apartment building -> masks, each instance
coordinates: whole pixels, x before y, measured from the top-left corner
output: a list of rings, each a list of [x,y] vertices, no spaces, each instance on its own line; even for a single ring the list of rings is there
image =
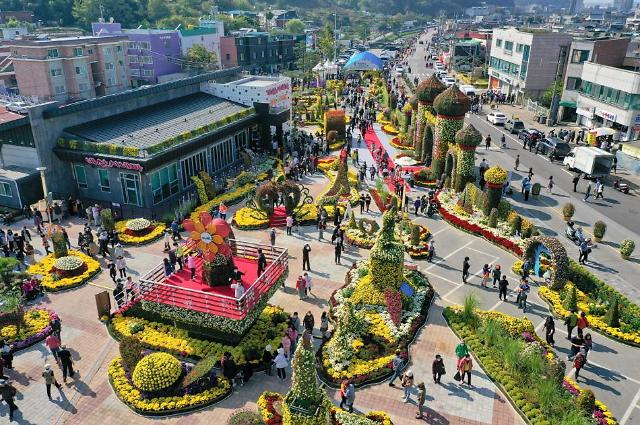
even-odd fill
[[[126,59],[127,38],[122,36],[97,37],[91,36],[80,36],[43,39],[23,39],[7,41],[4,45],[9,49],[14,68],[17,86],[21,96],[34,96],[41,100],[56,100],[62,103],[82,99],[88,99],[120,92],[129,88],[129,71]]]
[[[556,80],[556,73],[560,79],[564,70],[557,63],[563,63],[571,43],[572,35],[537,29],[495,28],[493,33],[489,65],[489,89],[500,90],[504,93],[515,95],[516,102],[520,102],[525,98],[538,99],[542,94]]]
[[[619,66],[623,63],[630,42],[630,38],[618,38],[603,37],[599,38],[579,38],[573,40],[570,49],[567,59],[562,95],[558,115],[559,120],[564,121],[576,121],[577,117],[577,100],[582,84],[582,76],[584,64],[588,62],[611,66]]]
[[[294,48],[295,40],[293,36],[287,35],[273,36],[268,33],[258,32],[252,32],[244,35],[236,37],[235,41],[237,52],[237,64],[252,73],[275,73],[285,70],[292,69],[295,59]]]

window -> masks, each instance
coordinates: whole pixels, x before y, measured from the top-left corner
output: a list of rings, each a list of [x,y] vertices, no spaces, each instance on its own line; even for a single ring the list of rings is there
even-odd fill
[[[120,173],[120,178],[123,195],[124,203],[132,205],[142,206],[141,187],[139,174],[129,173]]]
[[[60,68],[54,68],[50,70],[51,76],[53,77],[62,75],[62,69]]]
[[[504,50],[511,52],[513,49],[513,42],[511,41],[505,41],[504,44]]]
[[[567,79],[567,83],[565,89],[568,90],[579,90],[582,82],[581,78],[569,77]]]
[[[55,94],[60,95],[60,94],[64,94],[66,90],[65,87],[66,86],[55,86]]]
[[[500,39],[496,39],[496,46],[498,47],[502,47],[502,40]]]
[[[154,75],[154,71],[152,70],[144,69],[142,75],[148,77],[153,77]]]
[[[122,52],[122,47],[123,46],[119,45],[117,46],[116,47],[116,51],[118,52]]]
[[[256,59],[257,57],[257,52],[255,51],[253,51],[252,54],[253,59]]]
[[[128,58],[129,62],[132,63],[138,63],[138,57],[134,55],[129,55]]]
[[[110,55],[114,52],[113,51],[112,47],[106,47],[104,50],[105,54]]]
[[[265,53],[263,50],[261,53],[261,57],[264,58],[265,57]]]
[[[54,49],[48,49],[47,53],[48,57],[52,58],[56,58],[59,57],[59,50],[56,48],[52,48]]]
[[[11,185],[8,183],[3,182],[1,183],[0,184],[0,196],[11,197],[12,197],[12,192]]]
[[[105,62],[105,69],[108,70],[113,70],[114,68],[114,64],[112,63],[107,62],[106,64]]]
[[[130,68],[130,74],[133,76],[140,76],[140,70],[136,68],[132,68],[131,70]]]
[[[128,42],[128,48],[133,49],[137,48],[137,43],[135,42]]]
[[[114,80],[112,78],[108,78],[107,80],[107,84],[108,86],[112,86],[114,84]]]
[[[142,63],[149,64],[153,63],[152,57],[150,56],[141,56],[140,58],[140,62]]]
[[[524,49],[524,45],[520,43],[517,43],[516,46],[516,52],[521,54]]]
[[[89,55],[92,55],[94,53],[93,48],[89,48],[87,51],[88,56]]]
[[[244,61],[244,53],[240,53],[240,60],[243,61]]]
[[[80,57],[78,56],[83,56],[83,48],[79,47],[77,47],[73,49],[74,56]]]
[[[105,169],[98,169],[99,185],[100,188],[102,192],[111,192],[110,182],[109,175],[109,171]]]
[[[224,55],[226,56],[226,60],[228,61],[232,58],[230,58],[230,55],[231,54],[227,53]]]
[[[155,172],[150,174],[151,188],[153,196],[153,203],[156,204],[179,192],[178,175],[177,177],[178,171],[177,163],[174,163]]]
[[[78,75],[84,75],[85,73],[85,67],[83,66],[76,66],[75,69],[75,73]]]
[[[86,188],[88,187],[87,183],[86,172],[85,167],[81,165],[74,165],[73,168],[74,174],[77,184],[79,188]]]
[[[88,89],[88,85],[85,83],[81,83],[78,85],[79,89],[80,92],[87,91]]]
[[[181,161],[182,177],[182,186],[186,188],[191,186],[193,182],[190,177],[197,175],[201,171],[207,171],[207,160],[205,150],[198,153]]]
[[[214,173],[231,165],[235,162],[236,158],[235,139],[229,138],[211,147],[209,151],[211,156],[212,170]]]
[[[588,60],[589,56],[589,50],[578,50],[574,49],[572,52],[571,57],[571,63],[583,63]]]
[[[148,42],[140,42],[139,44],[139,48],[148,50],[149,48],[150,50],[150,43]]]

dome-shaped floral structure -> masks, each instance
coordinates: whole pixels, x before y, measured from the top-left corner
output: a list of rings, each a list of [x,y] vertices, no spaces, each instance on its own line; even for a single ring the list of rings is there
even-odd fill
[[[434,99],[433,104],[434,108],[439,115],[456,117],[463,116],[469,111],[471,102],[470,98],[460,91],[457,85],[454,84],[441,93]]]
[[[462,147],[475,147],[479,145],[482,140],[482,136],[480,132],[471,124],[466,124],[462,129],[457,132],[455,136],[455,140],[456,144]]]
[[[475,179],[475,148],[482,142],[482,136],[478,130],[471,124],[467,124],[455,134],[455,142],[458,149],[454,150],[457,156],[455,174],[453,177],[453,187],[457,192],[461,192],[468,182],[473,182]]]
[[[413,95],[409,98],[408,102],[414,112],[415,111],[418,109],[418,100],[416,96],[414,95]]]
[[[180,377],[182,372],[182,367],[180,361],[170,354],[166,353],[158,352],[147,355],[138,362],[132,374],[132,379],[135,386],[142,391],[147,392],[154,392],[162,390],[175,384]]]
[[[417,99],[420,103],[431,104],[439,94],[445,91],[446,87],[433,73],[430,77],[424,80],[418,84],[415,91],[415,95]]]

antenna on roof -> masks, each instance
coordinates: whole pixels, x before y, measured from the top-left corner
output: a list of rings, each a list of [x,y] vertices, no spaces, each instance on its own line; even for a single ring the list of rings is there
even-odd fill
[[[179,25],[173,30],[177,31],[181,26],[181,24],[177,24]]]
[[[100,2],[99,6],[100,14],[100,22],[104,22],[104,8],[101,2]]]
[[[140,25],[135,29],[141,29],[142,27],[142,25]]]

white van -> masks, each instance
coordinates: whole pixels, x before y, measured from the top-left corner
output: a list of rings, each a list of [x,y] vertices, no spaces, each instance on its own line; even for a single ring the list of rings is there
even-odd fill
[[[470,97],[476,95],[475,88],[473,85],[461,85],[460,88],[461,91],[466,95]]]

